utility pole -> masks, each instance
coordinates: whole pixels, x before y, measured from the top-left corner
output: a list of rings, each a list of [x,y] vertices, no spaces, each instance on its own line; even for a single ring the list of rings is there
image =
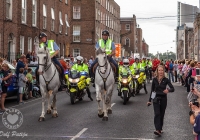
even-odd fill
[[[169,59],[168,56],[168,49],[167,52],[167,61]]]

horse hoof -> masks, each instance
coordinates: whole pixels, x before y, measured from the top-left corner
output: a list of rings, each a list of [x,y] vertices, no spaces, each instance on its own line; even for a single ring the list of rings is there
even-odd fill
[[[99,119],[100,118],[103,118],[104,114],[103,112],[102,114],[98,114]]]
[[[58,113],[54,113],[52,116],[53,118],[57,118],[58,117]]]
[[[103,117],[102,121],[108,121],[108,117]]]
[[[47,110],[47,114],[51,114],[51,110]]]
[[[108,109],[108,114],[112,114],[112,110],[110,109]]]
[[[43,117],[39,117],[38,121],[40,122],[45,121],[45,118]]]

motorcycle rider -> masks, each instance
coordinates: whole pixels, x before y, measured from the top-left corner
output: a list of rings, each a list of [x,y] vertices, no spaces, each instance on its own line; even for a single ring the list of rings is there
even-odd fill
[[[126,72],[124,73],[132,74],[132,71],[130,67],[129,68],[130,61],[129,63],[129,59],[123,59],[123,66],[120,66],[119,69],[119,74]],[[133,81],[131,81],[132,83],[131,82],[131,87],[129,88],[133,89]],[[118,96],[121,96],[121,92],[118,92]],[[132,93],[133,97],[134,96],[136,95]]]
[[[56,59],[56,55],[59,53],[60,49],[54,40],[48,40],[47,38],[47,34],[43,32],[42,31],[39,35],[39,40],[40,38],[41,43],[39,47],[41,48],[46,47],[49,49],[50,53],[51,61],[55,64],[60,67],[61,71],[60,75],[61,87],[66,87],[66,85],[64,81],[65,81],[64,78],[65,80],[64,75],[64,70],[62,66],[58,60]],[[39,67],[37,67],[36,70],[36,80],[39,85],[39,76],[37,72]]]
[[[79,72],[87,72],[87,78],[89,74],[89,69],[87,64],[83,63],[84,60],[82,56],[77,56],[76,59],[77,62],[71,67],[71,71],[75,70]],[[86,86],[87,90],[88,97],[89,97],[92,102],[93,100],[91,96],[91,93],[89,89],[89,82],[87,82],[88,81],[90,80],[86,80],[86,81],[87,87]]]
[[[146,63],[147,67],[148,65],[150,76],[150,80],[152,80],[152,60],[151,62],[150,57],[148,57]]]
[[[109,31],[105,30],[102,33],[102,39],[99,40],[96,45],[96,49],[100,48],[99,47],[103,49],[105,48],[106,52],[109,62],[113,63],[115,65],[116,69],[116,82],[118,79],[118,69],[119,71],[118,65],[114,59],[111,57],[115,55],[115,46],[114,42],[110,39],[108,38],[109,36]],[[97,59],[97,57],[93,63],[92,62],[91,69],[91,74],[93,84],[94,82],[95,76],[95,72],[94,74],[93,69],[94,65],[98,63]]]
[[[132,65],[131,68],[132,74],[138,74],[141,67],[141,63],[139,61],[139,57],[138,59],[136,56],[135,61]]]

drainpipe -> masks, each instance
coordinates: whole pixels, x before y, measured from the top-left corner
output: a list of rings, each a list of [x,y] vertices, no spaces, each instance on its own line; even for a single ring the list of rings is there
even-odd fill
[[[5,14],[5,8],[4,4],[5,6],[5,1],[3,1],[3,35],[2,33],[3,41],[3,58],[4,56],[4,42],[5,44],[4,39],[4,32],[5,26],[4,28],[5,16],[4,18]]]

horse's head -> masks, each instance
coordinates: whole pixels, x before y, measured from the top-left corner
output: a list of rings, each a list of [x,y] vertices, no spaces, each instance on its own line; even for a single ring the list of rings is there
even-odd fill
[[[38,48],[37,53],[38,60],[39,66],[38,72],[43,72],[47,66],[51,63],[51,59],[49,49],[45,47],[43,48]]]
[[[102,49],[100,48],[96,50],[96,57],[98,61],[98,65],[100,70],[100,72],[104,74],[106,72],[107,66],[107,56],[105,50],[106,49]]]

